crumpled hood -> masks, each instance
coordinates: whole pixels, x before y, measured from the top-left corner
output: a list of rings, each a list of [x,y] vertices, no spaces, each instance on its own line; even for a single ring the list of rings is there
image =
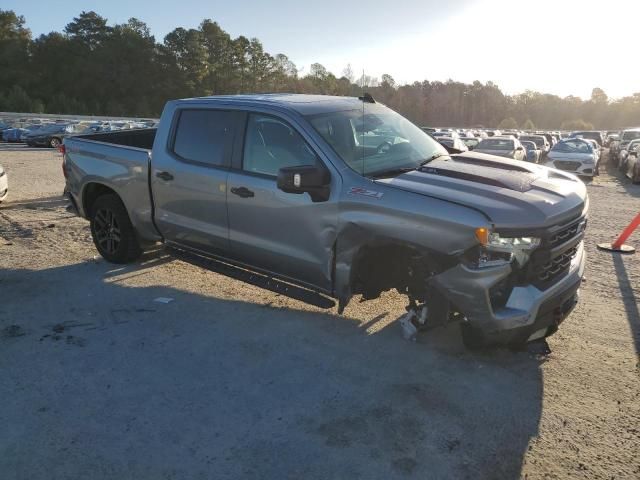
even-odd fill
[[[539,165],[480,153],[473,151],[434,160],[418,170],[406,173],[394,178],[377,180],[378,183],[470,207],[483,213],[497,228],[538,228],[556,224],[581,215],[588,201],[585,184],[573,175]]]

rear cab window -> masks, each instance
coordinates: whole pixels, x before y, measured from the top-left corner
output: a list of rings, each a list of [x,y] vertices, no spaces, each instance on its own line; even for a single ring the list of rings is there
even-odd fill
[[[176,124],[170,151],[181,160],[190,163],[194,163],[206,166],[221,167],[228,167],[230,163],[230,156],[238,113],[229,111],[209,109],[183,109],[178,111]]]

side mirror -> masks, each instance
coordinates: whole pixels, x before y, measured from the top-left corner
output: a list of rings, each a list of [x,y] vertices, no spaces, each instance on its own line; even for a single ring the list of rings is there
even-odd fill
[[[525,149],[521,146],[519,146],[515,149],[518,151],[521,151]]]
[[[285,193],[298,194],[309,193],[313,202],[320,202],[328,200],[330,194],[330,190],[329,186],[331,178],[330,172],[323,167],[312,165],[301,165],[303,166],[285,167],[281,168],[278,172],[277,181],[277,187]]]

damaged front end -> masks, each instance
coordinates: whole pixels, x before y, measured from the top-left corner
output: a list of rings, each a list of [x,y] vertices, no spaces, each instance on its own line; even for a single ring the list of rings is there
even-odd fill
[[[544,337],[554,333],[559,323],[571,312],[577,301],[577,292],[584,272],[585,256],[583,242],[586,219],[582,216],[565,224],[534,232],[492,231],[488,228],[476,229],[478,244],[459,255],[442,255],[422,247],[378,240],[354,252],[339,251],[336,260],[336,279],[349,275],[341,284],[348,297],[338,295],[342,309],[353,294],[360,294],[364,300],[376,298],[384,291],[394,289],[409,298],[407,313],[400,321],[406,338],[415,338],[417,331],[426,326],[440,325],[454,319],[463,319],[463,338],[468,346],[495,344],[518,344]]]
[[[550,335],[556,331],[558,326],[569,314],[577,302],[578,291],[583,276],[586,259],[583,242],[587,218],[581,217],[569,222],[536,232],[507,231],[489,235],[486,242],[465,255],[465,260],[455,267],[433,278],[432,282],[463,313],[467,336],[472,336],[477,344],[520,344]]]

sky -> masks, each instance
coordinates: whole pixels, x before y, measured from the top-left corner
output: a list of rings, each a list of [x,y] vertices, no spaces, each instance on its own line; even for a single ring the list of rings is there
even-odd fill
[[[593,87],[600,87],[613,99],[640,91],[639,68],[630,53],[640,41],[640,0],[534,0],[370,0],[361,3],[345,0],[326,0],[319,2],[304,0],[178,0],[2,0],[1,8],[24,16],[34,36],[60,30],[83,10],[94,10],[113,24],[135,17],[147,23],[158,42],[175,27],[196,28],[205,17],[217,21],[233,38],[241,35],[258,38],[270,54],[285,53],[305,74],[313,62],[321,63],[339,77],[349,63],[355,73],[378,77],[387,72],[399,83],[427,80],[493,81],[507,94],[519,93],[528,89],[565,96],[570,95],[589,98]]]

